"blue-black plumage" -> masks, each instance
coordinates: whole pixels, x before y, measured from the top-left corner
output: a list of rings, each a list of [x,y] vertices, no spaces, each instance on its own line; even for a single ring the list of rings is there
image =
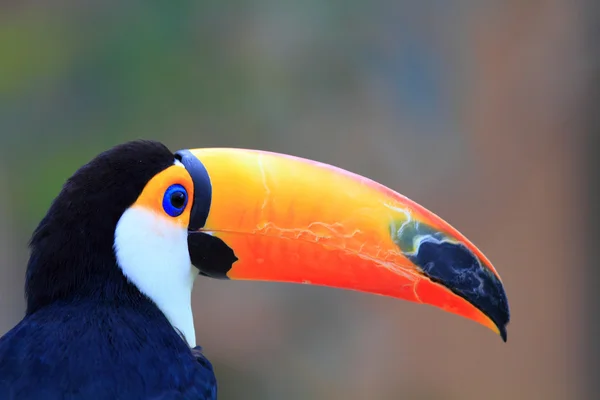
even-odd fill
[[[81,399],[186,399],[216,400],[217,388],[215,376],[210,362],[198,352],[193,352],[175,331],[156,306],[146,299],[133,303],[111,304],[90,300],[67,302],[59,301],[26,318],[2,338],[0,345],[0,399],[72,400]]]

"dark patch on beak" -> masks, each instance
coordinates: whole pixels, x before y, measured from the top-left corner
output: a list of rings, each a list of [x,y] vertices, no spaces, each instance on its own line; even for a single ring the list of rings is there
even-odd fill
[[[506,326],[510,319],[507,297],[501,282],[490,269],[486,268],[467,247],[462,244],[445,241],[431,237],[423,239],[414,254],[407,254],[408,258],[423,270],[424,274],[433,281],[443,285],[456,294],[462,297],[489,317],[499,329],[502,340],[507,341]]]

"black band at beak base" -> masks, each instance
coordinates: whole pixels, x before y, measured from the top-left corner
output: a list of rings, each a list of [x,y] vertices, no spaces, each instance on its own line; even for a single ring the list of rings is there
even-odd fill
[[[204,226],[208,217],[211,205],[212,195],[212,187],[209,175],[206,169],[200,160],[196,157],[188,150],[181,150],[175,153],[175,157],[182,163],[190,175],[194,185],[194,195],[188,230],[193,231],[198,230]]]

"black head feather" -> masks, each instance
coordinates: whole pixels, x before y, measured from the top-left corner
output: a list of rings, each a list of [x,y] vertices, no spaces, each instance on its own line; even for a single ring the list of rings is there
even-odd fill
[[[117,265],[113,247],[116,226],[121,216],[137,199],[151,178],[174,163],[175,157],[162,143],[150,141],[135,141],[117,146],[101,154],[80,169],[68,180],[34,233],[30,243],[31,253],[26,276],[27,314],[31,314],[40,308],[57,300],[70,300],[94,296],[109,300],[123,298],[133,299],[142,296],[136,288],[128,282]]]

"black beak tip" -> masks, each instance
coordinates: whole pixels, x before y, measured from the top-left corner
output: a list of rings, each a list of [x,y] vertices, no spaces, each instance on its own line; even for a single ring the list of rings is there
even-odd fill
[[[507,340],[507,330],[505,325],[503,326],[498,326],[498,327],[500,334],[501,337],[504,343],[505,342],[506,344]]]
[[[488,283],[486,286],[487,297],[482,300],[471,302],[488,316],[493,321],[496,326],[503,341],[503,342],[507,342],[507,327],[510,321],[510,311],[505,290],[500,280],[494,275],[490,273]]]
[[[443,285],[469,302],[490,318],[496,326],[503,341],[507,341],[507,328],[510,318],[510,314],[507,297],[502,283],[467,247],[460,243],[437,240],[423,241],[415,253],[409,255],[410,260],[421,267],[423,271],[430,279]]]

